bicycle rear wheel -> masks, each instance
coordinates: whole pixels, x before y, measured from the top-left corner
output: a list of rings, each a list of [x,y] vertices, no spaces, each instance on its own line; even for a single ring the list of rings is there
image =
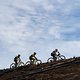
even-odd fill
[[[10,65],[10,69],[15,68],[15,63],[13,63]]]
[[[49,57],[51,58],[48,58],[47,62],[53,62],[54,61],[53,57]]]

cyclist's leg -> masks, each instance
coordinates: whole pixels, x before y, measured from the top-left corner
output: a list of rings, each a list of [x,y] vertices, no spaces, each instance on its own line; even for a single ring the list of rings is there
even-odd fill
[[[30,60],[30,64],[33,64],[33,60],[34,59]]]
[[[29,57],[30,63],[31,65],[32,63],[32,57]]]
[[[55,61],[54,60],[54,56],[53,55],[50,61],[51,62]],[[53,60],[52,61],[52,59],[53,59]]]
[[[31,57],[30,60],[30,64],[34,64],[34,58]]]
[[[16,69],[18,64],[16,60],[15,62],[15,67]]]
[[[33,57],[33,64],[35,64],[35,60],[36,61]]]
[[[56,55],[55,54],[52,56],[54,61],[56,61]]]
[[[53,57],[54,61],[57,61],[57,57],[55,57],[57,56]]]

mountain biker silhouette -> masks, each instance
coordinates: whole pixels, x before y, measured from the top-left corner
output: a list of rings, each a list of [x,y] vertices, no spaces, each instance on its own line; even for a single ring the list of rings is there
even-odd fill
[[[20,56],[22,55],[18,54],[19,55],[15,56],[14,60],[15,64],[15,67],[17,67],[18,63],[21,61]]]
[[[38,59],[37,60],[36,53],[36,52],[35,52],[29,56],[29,61],[26,62],[25,65],[34,65],[32,64],[37,65],[42,63],[42,61]]]
[[[61,54],[60,53],[58,50],[59,49],[55,49],[51,54],[51,55],[53,58],[55,62],[57,60],[57,56]]]
[[[20,58],[20,54],[18,54],[18,55],[14,57],[14,63],[11,63],[10,66],[10,70],[12,68],[16,68],[22,66],[24,66],[24,62],[22,62]]]
[[[34,52],[34,53],[30,55],[29,59],[33,64],[35,60],[37,60],[36,56],[36,52]]]

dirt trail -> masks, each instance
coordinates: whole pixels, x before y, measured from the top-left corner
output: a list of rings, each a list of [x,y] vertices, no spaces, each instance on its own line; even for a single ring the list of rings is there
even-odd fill
[[[37,65],[31,65],[20,67],[16,69],[10,69],[0,70],[0,80],[80,80],[80,57],[76,57],[78,58],[72,58],[64,60],[53,62],[48,63],[44,63]]]

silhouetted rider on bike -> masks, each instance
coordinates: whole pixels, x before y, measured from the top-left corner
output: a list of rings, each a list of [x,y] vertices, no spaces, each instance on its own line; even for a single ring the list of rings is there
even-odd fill
[[[15,66],[16,68],[18,64],[21,60],[20,57],[20,54],[19,54],[14,58]]]
[[[33,64],[35,60],[37,60],[36,56],[36,52],[34,52],[32,55],[30,55],[29,59]]]
[[[58,50],[59,49],[55,49],[51,54],[51,55],[53,58],[55,62],[57,60],[57,56],[61,54],[60,53]]]

